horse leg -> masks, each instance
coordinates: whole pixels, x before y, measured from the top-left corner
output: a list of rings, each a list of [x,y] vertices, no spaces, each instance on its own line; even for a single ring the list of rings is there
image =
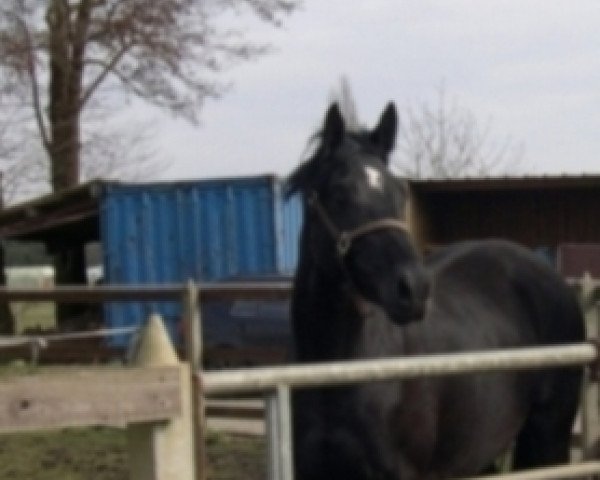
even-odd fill
[[[499,468],[494,464],[490,464],[492,465],[489,465],[478,474],[480,475],[491,475],[500,473],[500,472]]]
[[[492,475],[497,474],[504,473],[509,471],[511,467],[513,459],[513,448],[511,448],[498,457],[493,463],[489,465],[478,474],[481,475]]]
[[[568,463],[569,459],[570,437],[570,428],[559,431],[551,426],[545,424],[545,420],[539,416],[535,415],[529,419],[523,428],[518,437],[513,466],[514,470],[521,470],[558,464]]]
[[[525,422],[517,438],[513,464],[514,470],[520,470],[564,463],[568,463],[570,458],[570,447],[573,422],[577,410],[579,398],[579,384],[580,372],[572,369],[563,369],[555,374],[550,396],[546,395],[544,400],[533,404],[531,412]]]

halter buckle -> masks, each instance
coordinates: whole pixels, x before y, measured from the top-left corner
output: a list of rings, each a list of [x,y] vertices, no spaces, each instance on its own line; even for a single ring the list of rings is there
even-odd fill
[[[339,235],[336,246],[337,252],[340,258],[344,257],[350,249],[352,244],[352,236],[347,231],[342,231]]]

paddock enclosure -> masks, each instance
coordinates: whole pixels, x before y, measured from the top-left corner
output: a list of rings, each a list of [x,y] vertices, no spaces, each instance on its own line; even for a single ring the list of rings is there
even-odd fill
[[[289,390],[333,382],[371,381],[375,379],[410,378],[420,375],[451,375],[460,371],[487,370],[561,364],[591,364],[598,356],[590,343],[547,350],[495,352],[436,358],[417,358],[302,367],[292,365],[217,371],[203,368],[201,359],[216,346],[202,341],[203,307],[212,302],[228,302],[240,298],[278,302],[288,300],[290,285],[284,278],[294,269],[301,214],[298,204],[282,202],[279,181],[270,176],[249,178],[137,186],[95,181],[68,191],[7,209],[0,213],[0,237],[17,242],[42,242],[48,254],[94,242],[101,244],[98,260],[105,271],[99,285],[0,289],[1,301],[78,303],[94,309],[101,324],[91,323],[85,318],[76,319],[77,330],[122,328],[135,330],[146,324],[150,315],[158,313],[187,363],[174,365],[172,356],[167,355],[167,367],[141,366],[123,368],[124,372],[94,372],[86,368],[68,378],[50,378],[43,367],[33,379],[6,378],[2,383],[3,397],[12,399],[1,404],[0,427],[2,431],[120,422],[131,425],[147,456],[166,456],[163,447],[171,441],[155,435],[156,427],[182,418],[195,428],[186,434],[185,458],[173,457],[188,470],[173,477],[159,472],[138,474],[133,466],[132,479],[203,478],[203,419],[206,412],[204,398],[251,393],[265,396],[271,479],[291,479]],[[600,228],[595,220],[600,193],[600,176],[412,182],[410,226],[424,251],[459,239],[501,236],[523,242],[553,263],[571,281],[587,270],[597,276],[594,260],[600,240]],[[598,451],[598,385],[589,378],[594,369],[588,369],[580,425],[573,442],[583,463],[548,472],[509,474],[508,479],[587,477],[600,473],[600,463],[595,461]],[[591,338],[598,338],[596,302],[600,299],[599,283],[590,280],[579,285]],[[42,355],[60,341],[37,333],[11,339]],[[115,381],[125,404],[116,403],[110,412],[102,392],[85,386]],[[181,219],[199,218],[189,242],[170,249],[178,254],[165,255],[165,246],[177,244]],[[113,359],[116,345],[125,357],[128,334],[122,333],[110,342],[97,341],[105,348],[94,361]],[[54,417],[53,405],[77,402],[78,419],[69,418],[71,412],[62,410],[63,418]],[[149,399],[143,412],[131,407],[131,399]],[[49,384],[50,399],[34,396]],[[190,258],[198,258],[199,266],[181,268]],[[90,347],[68,353],[73,361]],[[264,356],[264,349],[252,353],[254,359]],[[184,400],[195,407],[184,411]],[[100,398],[91,404],[87,394]],[[46,342],[51,346],[42,351],[40,343]],[[177,208],[187,216],[178,217]],[[233,349],[234,357],[243,349]],[[82,397],[68,395],[72,390]],[[183,284],[190,277],[195,283]]]
[[[0,432],[88,425],[126,425],[130,432],[130,460],[132,480],[204,479],[204,430],[207,398],[251,393],[264,395],[269,449],[269,479],[291,479],[290,389],[325,385],[433,375],[450,375],[465,372],[536,368],[561,365],[588,365],[580,415],[580,429],[573,438],[574,454],[580,461],[571,465],[488,478],[524,479],[587,478],[600,473],[600,461],[596,461],[599,437],[597,368],[598,352],[594,343],[549,347],[379,360],[298,366],[293,365],[212,371],[202,369],[200,360],[202,356],[200,302],[213,297],[222,298],[242,293],[251,298],[275,298],[288,294],[289,284],[279,283],[257,285],[231,284],[226,286],[188,283],[184,285],[124,287],[64,287],[30,290],[0,289],[0,301],[17,300],[40,301],[49,300],[97,302],[169,299],[180,304],[185,316],[186,361],[182,363],[176,357],[160,317],[154,314],[143,328],[140,344],[133,356],[132,366],[117,368],[84,368],[63,376],[41,370],[38,374],[5,378],[1,380]],[[577,284],[585,311],[590,337],[597,338],[599,317],[600,283],[588,278]],[[115,386],[117,393],[102,387],[108,383]]]
[[[86,282],[85,264],[93,269],[93,281],[106,285],[176,283],[188,281],[207,282],[286,279],[294,271],[297,260],[297,239],[302,219],[302,207],[298,197],[286,201],[282,195],[282,180],[270,175],[137,184],[94,180],[71,189],[5,208],[0,214],[0,236],[8,247],[6,261],[8,268],[50,264],[52,256],[60,252],[68,257],[82,283]],[[600,276],[597,252],[600,244],[600,228],[596,220],[596,206],[600,200],[600,175],[410,181],[409,219],[412,232],[424,251],[453,241],[494,236],[515,240],[528,246],[552,263],[564,276],[578,277],[586,270]],[[285,359],[280,348],[274,353],[249,337],[268,333],[274,322],[266,322],[261,331],[247,332],[250,315],[263,319],[259,305],[254,314],[241,308],[229,308],[226,331],[217,329],[213,339],[206,338],[206,347],[221,357],[216,363],[227,364],[265,363],[275,355]],[[89,326],[114,328],[138,326],[153,311],[161,314],[170,333],[179,344],[181,310],[177,303],[113,302],[95,309],[84,309],[73,322],[73,327]],[[126,348],[128,335],[120,335],[107,342],[92,341],[86,349],[50,348],[44,353],[69,361],[95,350],[97,359],[107,359],[114,355],[110,348]],[[209,309],[217,317],[222,316],[224,304],[213,306],[204,301],[205,321],[211,322]],[[223,345],[222,337],[235,338],[236,343]],[[85,245],[87,259],[79,255]],[[208,324],[204,334],[212,333]],[[182,228],[190,234],[182,236]],[[282,317],[271,309],[271,314]]]

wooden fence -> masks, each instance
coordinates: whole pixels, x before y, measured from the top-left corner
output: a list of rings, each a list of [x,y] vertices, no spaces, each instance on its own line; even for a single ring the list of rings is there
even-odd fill
[[[0,379],[0,433],[45,429],[102,425],[127,427],[131,480],[193,479],[195,474],[195,456],[193,450],[191,372],[188,365],[179,362],[160,318],[152,317],[143,330],[133,366],[125,368],[72,368],[17,376],[8,374]]]
[[[541,367],[545,366],[587,364],[597,359],[597,348],[590,343],[554,347],[353,362],[304,366],[289,366],[253,368],[236,371],[203,371],[201,365],[202,351],[199,301],[201,297],[229,297],[234,296],[279,298],[290,293],[286,283],[256,284],[188,285],[131,287],[60,287],[49,290],[18,290],[0,289],[0,301],[37,300],[72,302],[91,302],[135,300],[180,300],[184,305],[186,332],[187,363],[179,362],[160,319],[153,315],[144,331],[133,367],[105,370],[84,369],[67,374],[43,373],[29,377],[11,377],[0,380],[0,431],[125,423],[129,431],[132,480],[200,480],[205,478],[204,459],[204,432],[205,396],[247,391],[265,393],[267,400],[266,420],[270,448],[269,479],[292,480],[290,389],[299,386],[314,386],[332,382],[343,383],[432,375],[449,375],[470,371]],[[587,476],[600,473],[600,462],[590,460],[591,448],[598,439],[598,386],[586,377],[581,438],[584,463],[501,476],[509,480],[545,479]],[[589,324],[597,325],[598,284],[588,284],[582,287]],[[101,388],[108,383],[119,391]]]
[[[290,283],[278,282],[255,284],[239,283],[195,285],[191,282],[185,285],[101,286],[62,286],[44,289],[22,289],[0,288],[0,301],[51,301],[69,303],[99,303],[113,301],[180,301],[184,307],[183,322],[185,326],[186,362],[179,362],[160,318],[154,315],[144,329],[134,362],[134,367],[102,369],[70,369],[65,373],[50,372],[24,376],[6,376],[0,380],[0,433],[72,426],[127,425],[132,480],[188,480],[204,478],[204,404],[195,372],[201,369],[201,346],[199,292],[205,297],[216,299],[238,296],[243,293],[244,298],[281,298],[289,295]]]

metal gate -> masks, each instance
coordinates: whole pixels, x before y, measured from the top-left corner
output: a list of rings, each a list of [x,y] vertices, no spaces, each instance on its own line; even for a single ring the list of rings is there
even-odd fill
[[[547,347],[506,349],[502,350],[357,361],[255,368],[226,371],[198,371],[197,375],[203,396],[262,392],[265,396],[269,460],[269,480],[293,480],[290,389],[299,387],[303,388],[395,379],[407,379],[425,376],[441,376],[477,372],[507,370],[519,370],[574,365],[589,365],[598,361],[598,349],[594,342]],[[586,367],[581,410],[581,431],[577,438],[581,453],[581,461],[577,463],[502,475],[493,475],[476,478],[483,479],[500,478],[510,480],[525,480],[587,477],[600,473],[600,461],[592,460],[593,448],[599,437],[598,409],[599,405],[598,384],[590,378],[590,369]],[[600,296],[600,284],[587,279],[577,284],[585,314],[589,338],[598,338],[600,315],[598,300]],[[199,319],[195,319],[191,324],[190,338],[197,340],[192,342],[191,358],[201,358]]]

